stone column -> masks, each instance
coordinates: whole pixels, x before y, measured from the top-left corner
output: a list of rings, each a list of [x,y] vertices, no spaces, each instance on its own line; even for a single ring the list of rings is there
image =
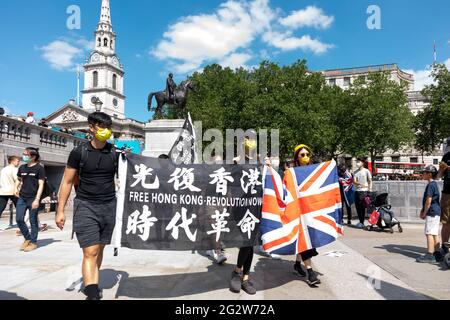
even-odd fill
[[[163,154],[168,155],[180,134],[186,120],[179,119],[181,120],[155,120],[150,122],[146,124],[144,131],[145,131],[145,149],[142,156],[152,157],[156,158]]]

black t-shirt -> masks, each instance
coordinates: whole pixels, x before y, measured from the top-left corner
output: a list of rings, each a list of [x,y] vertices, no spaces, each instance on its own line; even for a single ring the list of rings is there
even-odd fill
[[[103,149],[99,150],[93,148],[90,142],[85,145],[80,146],[72,151],[68,160],[68,167],[79,170],[82,154],[82,148],[87,147],[87,158],[82,169],[81,176],[79,177],[80,183],[77,190],[77,198],[81,200],[90,201],[88,202],[105,203],[114,200],[116,196],[115,183],[114,179],[115,179],[116,170],[115,163],[118,163],[118,153],[116,153],[111,144],[107,143]]]
[[[30,167],[27,165],[23,165],[19,168],[18,173],[18,178],[21,179],[22,183],[19,196],[24,199],[33,199],[36,197],[39,187],[39,180],[44,180],[46,176],[44,168],[39,164]]]
[[[450,194],[450,169],[447,169],[444,173],[444,184],[443,193],[448,194]],[[442,160],[442,162],[444,162],[448,165],[450,166],[450,152],[449,152],[445,154]]]

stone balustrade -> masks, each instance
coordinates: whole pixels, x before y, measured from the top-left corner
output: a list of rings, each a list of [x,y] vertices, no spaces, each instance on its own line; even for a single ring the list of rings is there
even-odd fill
[[[12,155],[21,155],[24,148],[29,147],[39,148],[43,162],[50,165],[64,165],[67,161],[68,156],[73,149],[87,140],[75,137],[73,135],[60,132],[51,129],[38,126],[33,124],[29,124],[12,118],[0,116],[0,152],[4,158],[2,162],[0,158],[0,167],[4,166],[6,157]]]

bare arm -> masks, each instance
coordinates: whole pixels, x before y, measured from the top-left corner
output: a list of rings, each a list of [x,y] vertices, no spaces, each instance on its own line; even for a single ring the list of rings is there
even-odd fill
[[[448,166],[445,162],[441,162],[440,165],[439,171],[437,177],[439,179],[443,178],[446,171],[447,169],[448,171]]]
[[[65,171],[59,194],[59,197],[57,213],[55,220],[58,227],[62,230],[64,229],[65,221],[65,217],[64,210],[73,187],[74,179],[77,173],[77,170],[69,167],[66,167]]]
[[[432,197],[427,197],[425,205],[423,209],[422,210],[420,218],[425,219],[427,214],[430,209],[432,202]]]
[[[39,183],[39,185],[37,193],[32,205],[33,210],[34,209],[38,209],[40,205],[40,202],[44,187],[45,180],[40,179],[38,183]]]
[[[19,194],[21,187],[22,184],[21,179],[17,179],[15,182],[15,186],[14,193],[16,197],[19,197]]]

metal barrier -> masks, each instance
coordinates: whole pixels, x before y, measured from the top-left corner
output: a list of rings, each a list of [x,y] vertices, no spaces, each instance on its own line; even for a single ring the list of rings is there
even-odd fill
[[[396,216],[400,217],[407,221],[413,221],[419,219],[420,212],[422,208],[422,202],[423,196],[427,183],[426,181],[376,181],[374,184],[374,191],[381,193],[388,193],[389,195],[388,201],[392,206],[393,211],[395,212]],[[443,181],[437,181],[441,191],[443,187]]]

